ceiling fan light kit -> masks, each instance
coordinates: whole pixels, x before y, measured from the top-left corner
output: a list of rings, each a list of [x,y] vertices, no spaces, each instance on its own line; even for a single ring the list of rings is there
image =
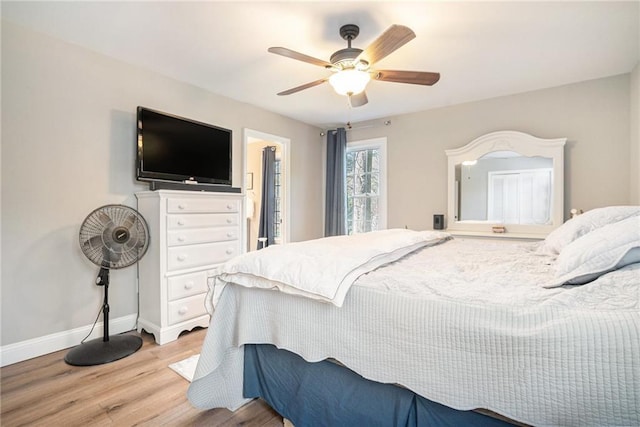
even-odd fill
[[[328,78],[321,79],[277,93],[281,96],[292,94],[321,84],[328,81],[337,93],[348,97],[352,107],[358,107],[364,105],[369,101],[364,90],[372,77],[376,80],[380,81],[421,85],[434,85],[440,78],[439,73],[414,71],[388,70],[378,70],[370,69],[371,65],[387,56],[414,38],[415,34],[410,28],[400,25],[394,25],[390,27],[364,50],[352,47],[351,42],[359,35],[359,26],[352,24],[348,24],[340,27],[340,36],[347,41],[348,47],[333,53],[330,58],[330,63],[283,47],[270,47],[269,52],[323,67],[335,73]]]
[[[367,85],[370,80],[370,76],[367,72],[354,69],[347,69],[333,74],[329,79],[330,84],[338,94],[348,96],[359,94],[364,91]]]

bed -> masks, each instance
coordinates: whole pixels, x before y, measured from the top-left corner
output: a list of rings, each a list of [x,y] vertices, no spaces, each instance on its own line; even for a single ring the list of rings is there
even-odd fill
[[[392,230],[368,234],[355,244],[366,251],[354,265],[341,266],[341,258],[359,258],[344,237],[291,244],[246,254],[220,267],[211,278],[208,299],[212,317],[188,398],[197,408],[225,407],[235,411],[252,397],[262,396],[295,425],[353,425],[354,412],[362,421],[359,425],[424,425],[425,414],[438,420],[428,425],[483,425],[474,410],[485,409],[514,421],[530,425],[595,426],[640,426],[640,206],[618,206],[592,210],[565,223],[541,242],[493,241],[455,238],[445,233]],[[357,413],[357,403],[375,401],[377,408],[391,408],[393,422]],[[386,246],[377,238],[406,239],[403,247],[390,246],[380,255],[366,250]],[[407,394],[406,400],[378,401],[384,387]],[[320,375],[293,387],[286,377],[306,378],[313,369]],[[354,401],[346,405],[339,404],[338,389],[346,389]],[[304,278],[304,273],[317,268],[321,277]],[[268,368],[281,359],[290,369]],[[366,386],[351,385],[366,380]]]

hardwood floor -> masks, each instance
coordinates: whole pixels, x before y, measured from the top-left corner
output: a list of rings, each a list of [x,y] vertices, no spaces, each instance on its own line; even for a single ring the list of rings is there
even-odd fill
[[[199,353],[207,329],[199,329],[182,335],[177,341],[161,346],[156,345],[152,335],[142,333],[143,347],[135,354],[115,362],[91,367],[78,367],[67,365],[63,359],[67,350],[58,352],[0,368],[0,425],[7,427],[40,425],[47,426],[228,426],[270,427],[283,426],[282,418],[262,400],[255,400],[233,413],[225,409],[202,411],[191,406],[187,399],[186,394],[189,383],[169,368],[168,365]]]

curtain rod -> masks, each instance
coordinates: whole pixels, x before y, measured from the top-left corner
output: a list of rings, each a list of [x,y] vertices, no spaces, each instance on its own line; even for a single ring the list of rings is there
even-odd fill
[[[356,130],[378,127],[382,125],[377,123],[365,122],[360,122],[361,124],[356,123],[354,126],[350,123],[345,124],[345,131]],[[334,133],[338,130],[334,129],[328,129],[325,131],[320,132],[320,136],[324,136],[328,132]],[[390,119],[386,119],[381,124],[385,126],[389,126],[392,123]]]

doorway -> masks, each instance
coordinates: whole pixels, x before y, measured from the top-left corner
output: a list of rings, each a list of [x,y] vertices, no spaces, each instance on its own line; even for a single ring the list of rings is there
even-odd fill
[[[283,137],[245,128],[243,142],[245,162],[244,168],[245,172],[244,185],[246,220],[246,251],[256,250],[259,246],[258,238],[263,180],[262,175],[262,151],[267,147],[274,147],[276,160],[276,175],[274,192],[276,196],[275,213],[272,218],[276,245],[289,241],[290,188],[289,159],[290,140]]]

